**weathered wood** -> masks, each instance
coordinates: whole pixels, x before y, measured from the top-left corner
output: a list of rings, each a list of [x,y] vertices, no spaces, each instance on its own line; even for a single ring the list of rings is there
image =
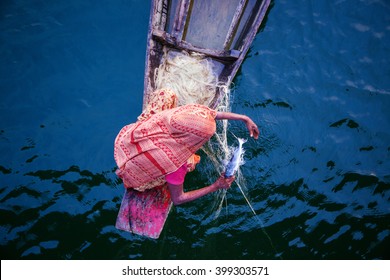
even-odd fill
[[[176,8],[176,10],[175,23],[174,21],[172,36],[176,38],[179,41],[183,40],[182,39],[186,23],[188,14],[192,0],[181,0],[177,10]]]
[[[188,14],[191,11],[194,0],[179,0],[176,7],[170,7],[170,12],[166,10],[169,5],[167,1],[171,4],[170,0],[152,0],[151,15],[151,19],[149,24],[148,41],[145,69],[144,96],[144,106],[147,101],[149,94],[155,90],[154,81],[154,71],[159,65],[163,59],[164,49],[184,50],[201,53],[210,58],[218,64],[223,63],[224,67],[218,75],[218,80],[224,82],[229,86],[241,65],[250,46],[261,24],[270,4],[270,0],[256,1],[250,14],[245,23],[241,23],[245,10],[249,5],[248,0],[241,0],[238,5],[232,19],[228,33],[226,35],[225,44],[227,49],[211,49],[195,46],[183,39],[183,34],[189,21]],[[171,33],[166,32],[164,19],[168,16],[168,13],[175,13],[173,20],[173,25]],[[222,93],[217,89],[213,104],[216,105]],[[201,30],[209,30],[209,26],[196,26]],[[239,46],[236,50],[231,48],[232,41],[236,41],[234,45]],[[236,34],[239,26],[243,26],[240,30],[240,34]],[[157,12],[164,14],[158,17],[155,16]]]
[[[240,56],[237,60],[232,66],[231,69],[227,69],[223,75],[228,75],[232,77],[235,76],[245,57],[253,40],[257,33],[269,7],[271,0],[263,0],[258,6],[256,10],[255,16],[250,18],[246,24],[246,28],[245,29],[249,28],[249,32],[242,39],[242,44]]]
[[[164,31],[158,30],[153,30],[153,38],[161,42],[161,43],[180,50],[184,50],[197,52],[205,55],[210,57],[217,58],[223,60],[235,60],[240,56],[240,52],[236,50],[222,51],[207,49],[196,47],[187,42],[183,41],[179,41],[168,33]]]
[[[159,0],[161,1],[157,1],[154,8],[154,18],[153,22],[154,22],[153,28],[158,28],[163,29],[165,26],[167,21],[168,5],[168,0]]]
[[[248,6],[248,0],[241,0],[236,9],[227,32],[223,46],[219,49],[201,48],[183,40],[189,22],[188,15],[191,11],[194,0],[179,0],[177,7],[170,7],[171,11],[167,11],[171,0],[152,0],[147,43],[144,84],[144,106],[148,103],[149,95],[155,90],[154,79],[155,70],[163,61],[165,52],[171,50],[178,51],[183,50],[201,53],[206,56],[215,67],[219,69],[218,74],[218,80],[229,87],[243,61],[248,50],[261,24],[269,6],[271,0],[256,1],[254,7],[245,24],[241,23],[242,19],[247,14],[245,10]],[[164,187],[140,193],[134,190],[127,190],[123,199],[116,226],[121,229],[153,238],[158,238],[172,205],[168,190]],[[218,87],[210,107],[215,109],[224,93]],[[169,13],[172,13],[174,8],[175,16],[171,33],[165,32]],[[199,28],[199,32],[208,32],[210,36],[209,27],[202,22],[203,26],[197,26],[193,28]],[[238,47],[236,51],[230,47],[234,42]],[[238,31],[243,26],[242,31]]]
[[[143,192],[139,192],[133,189],[126,189],[122,201],[116,221],[116,228],[133,233],[155,239],[159,238],[160,234],[162,230],[172,205],[171,197],[166,184],[165,185],[146,190]]]
[[[230,26],[224,43],[224,49],[225,49],[229,48],[233,40],[234,35],[236,32],[239,24],[247,3],[249,1],[247,0],[241,0],[238,6],[234,15]]]

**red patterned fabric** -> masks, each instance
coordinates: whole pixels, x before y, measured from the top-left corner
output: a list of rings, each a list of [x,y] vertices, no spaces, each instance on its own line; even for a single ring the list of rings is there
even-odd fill
[[[139,121],[145,120],[151,116],[152,115],[165,110],[170,109],[177,107],[177,96],[172,90],[165,88],[154,91],[149,97],[149,99],[146,107],[138,118]]]
[[[145,189],[144,185],[153,181],[159,182],[155,184],[160,185],[165,175],[174,172],[180,167],[214,134],[216,127],[215,118],[217,112],[203,105],[195,104],[191,104],[167,110],[152,115],[147,119],[125,126],[119,133],[115,141],[114,152],[115,159],[118,166],[117,175],[124,181],[125,187],[134,188],[141,191]]]

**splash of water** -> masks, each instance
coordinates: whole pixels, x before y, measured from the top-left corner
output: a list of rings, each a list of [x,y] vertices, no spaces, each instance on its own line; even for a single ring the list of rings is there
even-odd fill
[[[164,63],[156,70],[155,77],[155,82],[158,88],[167,87],[173,89],[177,96],[181,105],[185,104],[194,103],[208,105],[218,88],[222,93],[215,109],[220,112],[231,112],[231,91],[229,85],[233,84],[231,76],[226,83],[219,82],[217,77],[213,71],[212,66],[204,56],[194,53],[164,53]],[[214,166],[216,171],[220,174],[224,172],[225,164],[231,157],[233,150],[228,145],[228,120],[217,121],[217,130],[213,137],[202,149]],[[275,249],[269,236],[266,232],[263,224],[251,204],[245,192],[246,186],[244,177],[238,169],[235,182],[240,190],[246,202],[260,225],[263,232],[269,240],[273,248]],[[216,208],[214,218],[215,220],[219,216],[225,202],[227,207],[226,190],[220,190],[217,194],[215,202]]]
[[[223,172],[225,168],[225,164],[231,157],[234,149],[228,146],[228,120],[223,120],[217,123],[217,130],[213,138],[203,148],[203,150],[211,161],[219,174]],[[239,189],[243,197],[260,226],[263,233],[269,241],[272,248],[276,252],[275,247],[270,237],[264,228],[264,224],[258,215],[250,202],[246,193],[246,183],[245,178],[239,168],[236,177],[235,183]],[[215,203],[215,207],[214,219],[218,218],[225,202],[226,208],[227,210],[227,190],[220,190],[217,194],[214,203]],[[216,109],[217,111],[230,112],[231,96],[231,92],[228,88],[224,88],[224,93]]]
[[[228,120],[223,120],[217,123],[217,129],[215,134],[213,138],[202,148],[203,150],[211,161],[219,174],[224,172],[225,167],[225,163],[230,159],[232,155],[233,149],[229,147],[228,142]],[[230,89],[226,87],[220,101],[217,106],[216,110],[220,112],[230,112],[231,110],[230,103],[231,105],[231,93]],[[256,217],[257,215],[245,193],[243,189],[245,188],[245,182],[244,177],[239,169],[236,175],[236,179],[235,181],[248,205]],[[223,206],[223,202],[226,201],[226,190],[221,190],[218,194],[215,201],[218,206],[216,208],[215,217],[216,219],[219,215]]]

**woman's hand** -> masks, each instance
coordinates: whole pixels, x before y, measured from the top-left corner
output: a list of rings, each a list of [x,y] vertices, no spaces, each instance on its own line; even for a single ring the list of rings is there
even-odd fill
[[[245,122],[246,125],[250,135],[250,137],[255,137],[253,138],[258,139],[260,133],[258,128],[257,126],[252,119],[245,115],[228,112],[217,112],[216,119],[219,120],[225,119],[232,120],[239,120]]]
[[[247,117],[245,121],[245,123],[249,132],[251,137],[254,137],[254,139],[258,139],[260,132],[259,134],[259,130],[257,126],[254,122],[253,120],[246,116]]]
[[[172,202],[176,205],[178,205],[192,201],[204,196],[212,192],[214,192],[220,189],[229,189],[235,178],[234,176],[228,178],[224,178],[224,172],[214,183],[209,186],[194,190],[188,192],[184,192],[183,188],[183,184],[175,185],[168,183],[168,188],[171,195]]]
[[[231,185],[235,179],[235,176],[233,176],[226,178],[224,176],[224,172],[216,181],[214,184],[217,189],[228,189],[232,186]]]

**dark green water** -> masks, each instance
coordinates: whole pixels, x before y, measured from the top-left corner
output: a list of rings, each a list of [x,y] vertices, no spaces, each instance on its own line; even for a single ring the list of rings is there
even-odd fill
[[[390,15],[390,3],[386,1],[303,1],[275,1],[262,30],[258,35],[235,81],[233,111],[248,114],[261,126],[261,139],[247,142],[246,164],[241,168],[247,183],[247,194],[257,214],[256,219],[236,186],[227,193],[227,202],[218,218],[214,219],[214,195],[209,196],[184,206],[173,209],[159,240],[151,240],[116,230],[114,224],[124,188],[114,175],[113,140],[122,126],[135,120],[141,109],[146,38],[150,4],[145,1],[64,1],[6,1],[0,3],[0,183],[0,239],[1,259],[308,259],[389,259],[390,237],[390,112]],[[203,186],[212,182],[204,165],[187,179],[187,186]],[[245,127],[233,122],[230,128],[237,136],[245,136]]]

